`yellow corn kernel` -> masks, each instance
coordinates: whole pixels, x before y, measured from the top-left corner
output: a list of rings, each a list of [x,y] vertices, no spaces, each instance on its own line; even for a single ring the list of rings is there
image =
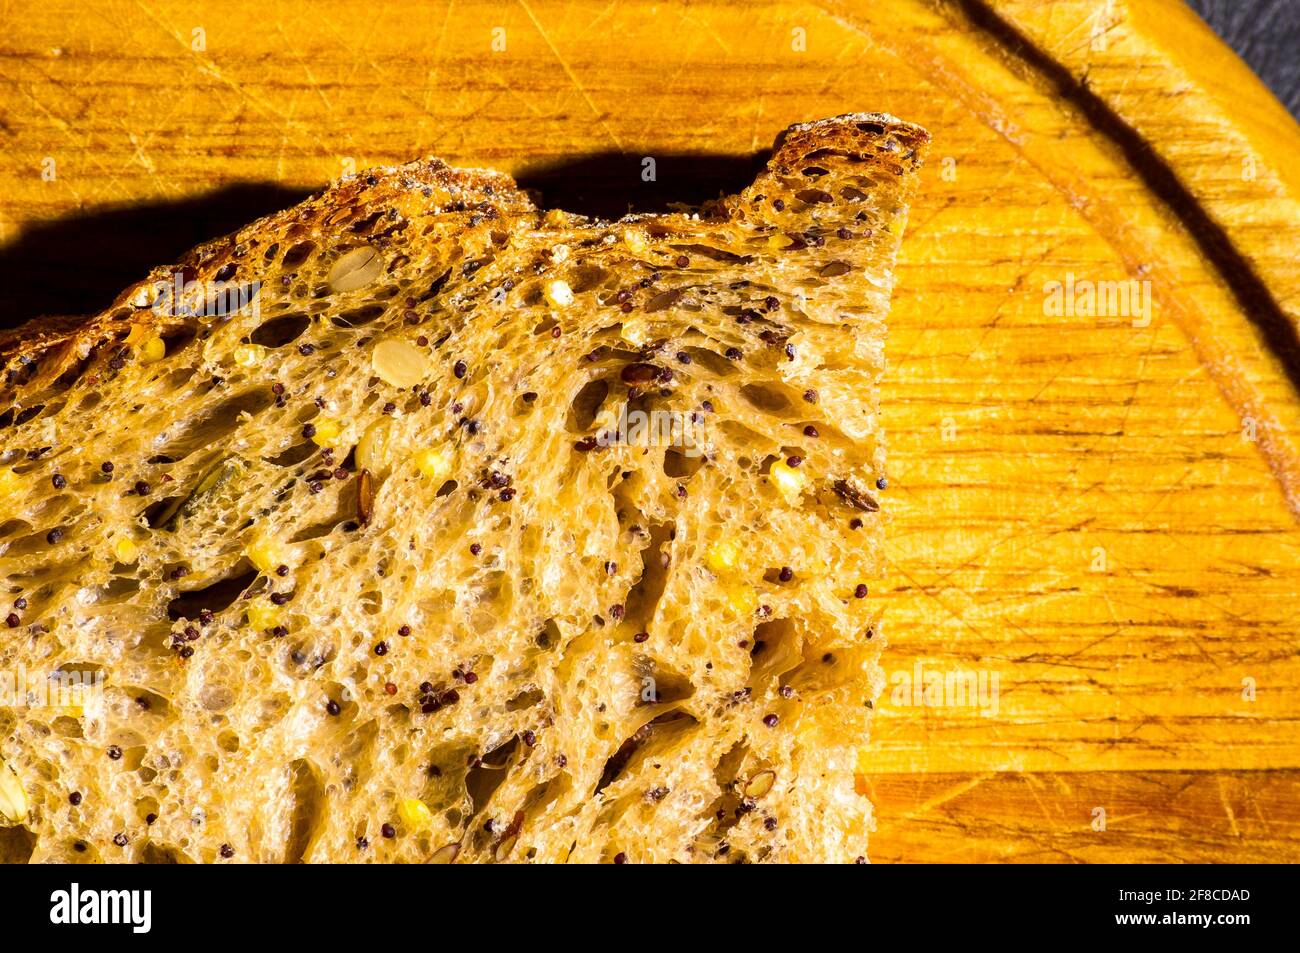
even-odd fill
[[[134,564],[138,558],[139,553],[137,544],[129,535],[121,534],[114,539],[112,546],[115,559],[121,564]]]
[[[758,602],[756,593],[750,585],[739,584],[727,588],[726,593],[728,604],[738,615],[748,615],[753,613],[757,607]]]
[[[794,240],[789,236],[783,233],[773,233],[768,239],[767,243],[770,248],[778,250],[788,248],[794,244]]]
[[[567,282],[557,279],[546,284],[544,288],[544,297],[551,306],[558,308],[566,308],[574,302],[574,294]]]
[[[236,364],[249,368],[257,366],[265,359],[266,351],[265,346],[254,344],[244,344],[236,347],[233,352],[233,358]]]
[[[797,502],[809,483],[809,479],[802,470],[791,466],[783,460],[779,460],[772,463],[769,473],[770,478],[787,503],[793,505]]]
[[[165,343],[161,338],[155,335],[147,338],[141,344],[139,350],[139,361],[144,364],[155,363],[164,357],[166,348]]]
[[[417,798],[403,798],[398,805],[398,813],[401,820],[406,827],[413,831],[430,830],[433,825],[433,814],[430,808],[421,800]]]
[[[635,228],[628,228],[623,232],[622,237],[630,252],[635,255],[639,256],[644,255],[647,249],[647,243],[645,234],[642,230]]]
[[[340,437],[342,433],[342,425],[338,420],[331,418],[319,418],[313,422],[315,430],[311,439],[318,445],[324,447],[333,445]]]
[[[282,617],[281,609],[268,601],[263,599],[259,599],[250,603],[246,611],[249,624],[257,631],[264,631],[279,625]]]
[[[266,573],[272,572],[281,565],[289,565],[289,550],[277,540],[266,536],[259,535],[246,547],[245,552],[251,563],[260,571]]]
[[[709,548],[706,554],[706,565],[717,574],[734,569],[739,562],[740,554],[740,545],[733,539],[728,537],[715,541]]]
[[[451,472],[451,462],[446,454],[435,448],[427,448],[419,451],[415,454],[414,459],[417,467],[424,476],[437,481],[445,480]]]

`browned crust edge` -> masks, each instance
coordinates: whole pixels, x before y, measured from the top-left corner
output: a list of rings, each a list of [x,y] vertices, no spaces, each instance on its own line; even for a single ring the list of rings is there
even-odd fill
[[[254,221],[234,232],[200,244],[171,265],[155,267],[148,276],[124,289],[104,311],[92,316],[39,317],[0,333],[0,396],[15,369],[62,349],[61,362],[70,362],[125,334],[132,324],[146,324],[163,333],[170,329],[169,319],[131,305],[138,292],[175,273],[198,272],[241,242],[259,235],[287,230],[314,210],[343,208],[364,196],[365,204],[378,205],[400,192],[438,187],[469,202],[488,199],[522,215],[538,211],[511,176],[494,170],[453,167],[437,157],[426,157],[396,166],[377,167],[348,175],[294,206]],[[769,175],[786,173],[793,165],[821,149],[848,149],[889,167],[889,171],[902,176],[917,170],[930,137],[927,130],[886,113],[859,112],[791,125],[776,137],[773,154],[750,188],[758,187]],[[609,224],[660,221],[668,225],[678,213],[663,215],[629,215]],[[740,196],[730,196],[713,206],[728,215]],[[885,155],[870,147],[879,142],[895,142],[898,146]],[[587,223],[598,221],[573,217]]]

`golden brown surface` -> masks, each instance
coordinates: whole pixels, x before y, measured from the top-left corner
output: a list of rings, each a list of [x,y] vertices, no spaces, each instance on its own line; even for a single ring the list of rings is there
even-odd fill
[[[144,3],[118,5],[12,3],[4,40],[0,223],[9,242],[60,216],[118,203],[171,203],[233,181],[270,181],[312,187],[344,170],[426,153],[523,174],[555,161],[622,149],[630,161],[579,168],[614,195],[640,187],[640,156],[660,156],[660,193],[693,188],[674,152],[748,154],[790,122],[869,105],[925,124],[936,140],[905,243],[893,313],[883,407],[891,451],[887,674],[910,672],[914,663],[1000,673],[999,712],[880,705],[864,783],[925,793],[913,802],[883,796],[873,851],[880,859],[927,860],[931,817],[954,819],[946,860],[1021,855],[1026,842],[1088,844],[1110,859],[1182,858],[1191,834],[1178,813],[1181,771],[1207,779],[1190,811],[1226,836],[1233,859],[1294,859],[1294,799],[1270,797],[1278,770],[1300,769],[1295,610],[1300,583],[1293,441],[1299,416],[1293,357],[1278,360],[1296,326],[1296,124],[1189,13],[1173,2],[992,3],[1044,56],[1012,51],[976,3],[583,4],[335,4],[327,16],[283,2],[241,12],[234,4]],[[1146,275],[1152,282],[1152,320],[1046,317],[1042,285],[1074,275],[1096,281]],[[1150,160],[1117,147],[1114,128],[1061,92],[1053,62],[1148,143],[1190,201],[1175,212],[1151,184]],[[1203,240],[1207,223],[1221,229],[1237,259]],[[1091,831],[1093,808],[1109,806],[1107,832]],[[57,159],[58,179],[41,181],[43,157]],[[1017,824],[998,824],[1016,791]],[[505,28],[505,51],[491,49],[496,26]],[[206,29],[206,49],[193,49],[193,28]],[[1033,785],[1044,772],[1069,782]]]
[[[102,696],[0,709],[0,824],[32,833],[32,861],[207,861],[852,862],[866,855],[872,808],[856,789],[857,757],[881,683],[874,585],[882,567],[884,460],[877,399],[893,264],[927,134],[888,115],[857,113],[790,127],[751,186],[695,212],[632,216],[612,223],[536,208],[505,175],[426,160],[366,172],[154,271],[81,328],[25,328],[0,341],[0,576],[12,607],[0,643],[0,672],[24,671],[28,685],[74,673],[102,677]]]

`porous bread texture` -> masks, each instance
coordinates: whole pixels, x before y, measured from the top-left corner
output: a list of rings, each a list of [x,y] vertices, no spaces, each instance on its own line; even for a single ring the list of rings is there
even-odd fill
[[[851,861],[865,855],[872,814],[853,777],[880,676],[874,595],[860,596],[882,567],[877,481],[885,473],[876,399],[893,263],[926,133],[886,115],[855,114],[789,128],[751,187],[691,214],[636,216],[612,223],[536,208],[505,174],[453,169],[435,158],[361,174],[156,271],[94,319],[30,327],[0,339],[0,618],[0,672],[99,674],[104,691],[78,708],[0,708],[0,753],[19,788],[0,805],[0,844],[10,859],[41,861],[625,861],[634,862]],[[260,288],[255,309],[201,318],[149,306],[173,276]],[[623,410],[673,411],[703,434],[703,451],[606,439]]]

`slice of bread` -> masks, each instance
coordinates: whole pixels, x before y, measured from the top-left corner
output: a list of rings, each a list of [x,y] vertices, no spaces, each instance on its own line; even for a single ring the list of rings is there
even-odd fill
[[[156,271],[91,320],[48,322],[0,337],[0,655],[0,685],[30,695],[0,710],[0,850],[11,859],[130,861],[852,861],[864,855],[872,811],[853,781],[880,675],[871,582],[880,569],[884,467],[876,398],[893,262],[927,133],[884,114],[856,114],[790,127],[751,187],[690,214],[635,216],[611,223],[536,208],[505,174],[453,169],[435,158],[361,174]],[[81,679],[84,694],[70,699],[47,691]]]

